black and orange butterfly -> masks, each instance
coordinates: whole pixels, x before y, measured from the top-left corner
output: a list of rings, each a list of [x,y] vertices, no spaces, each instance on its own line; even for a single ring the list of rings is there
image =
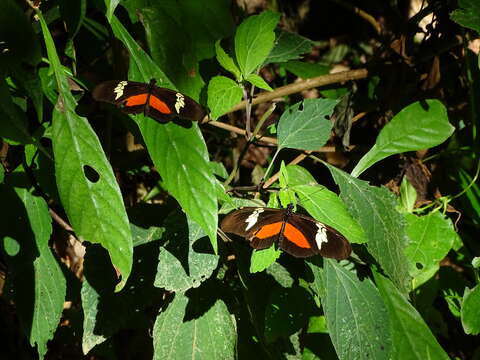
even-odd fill
[[[303,258],[319,254],[324,257],[333,258],[338,260],[345,259],[350,256],[352,249],[350,243],[343,235],[333,228],[312,218],[293,212],[293,207],[291,203],[286,209],[280,209],[257,207],[244,207],[230,213],[222,221],[220,227],[224,232],[231,233],[244,237],[249,241],[251,246],[256,249],[265,249],[276,243],[277,247],[295,257]]]
[[[189,97],[176,91],[169,89],[155,86],[156,81],[153,78],[148,84],[139,82],[114,80],[103,82],[96,86],[92,95],[95,100],[112,103],[121,108],[124,113],[143,114],[161,123],[170,122],[172,118],[177,117],[193,121],[199,121],[205,116],[205,112],[199,104]]]

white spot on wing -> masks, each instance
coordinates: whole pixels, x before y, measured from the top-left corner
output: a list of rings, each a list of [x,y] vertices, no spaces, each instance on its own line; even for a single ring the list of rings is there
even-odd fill
[[[315,241],[319,250],[322,246],[322,243],[327,243],[328,241],[327,233],[327,229],[322,223],[316,222],[316,225],[318,229],[316,234],[315,237]]]
[[[258,218],[259,214],[263,212],[264,210],[263,208],[259,208],[255,210],[254,211],[251,215],[250,213],[249,217],[244,221],[248,224],[246,228],[245,229],[246,231],[253,227],[254,225],[258,220]]]
[[[115,98],[116,101],[118,99],[123,95],[124,91],[125,86],[129,83],[126,81],[120,81],[117,86],[113,90],[116,95]]]
[[[184,96],[180,93],[176,93],[177,101],[176,99],[175,107],[177,114],[179,114],[181,109],[185,106],[185,100]]]

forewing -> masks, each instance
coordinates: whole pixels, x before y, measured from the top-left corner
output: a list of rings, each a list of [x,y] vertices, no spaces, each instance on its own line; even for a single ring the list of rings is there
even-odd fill
[[[283,214],[282,209],[276,209],[256,207],[244,207],[230,213],[224,217],[220,225],[221,228],[224,232],[231,233],[248,238],[252,236],[263,224],[271,222],[281,221]]]
[[[96,86],[92,93],[92,96],[95,100],[100,101],[112,103],[118,106],[123,104],[127,98],[137,95],[142,94],[146,94],[148,91],[148,85],[144,83],[121,80],[112,80],[103,82]]]

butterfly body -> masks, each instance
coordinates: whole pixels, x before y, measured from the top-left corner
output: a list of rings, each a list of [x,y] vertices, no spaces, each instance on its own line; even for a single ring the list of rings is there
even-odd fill
[[[164,123],[169,122],[172,118],[177,117],[193,121],[199,121],[205,116],[205,112],[199,104],[189,97],[181,93],[170,89],[157,87],[153,78],[148,84],[146,83],[122,80],[113,80],[100,83],[93,91],[92,97],[96,100],[114,104],[120,108],[124,113],[143,114],[159,122]]]
[[[275,243],[277,247],[296,257],[304,258],[318,254],[322,256],[338,259],[345,259],[351,254],[351,246],[347,239],[335,229],[312,218],[293,212],[293,206],[289,205],[286,209],[278,209],[258,207],[245,207],[228,214],[222,221],[220,226],[223,231],[245,237],[254,249],[265,249]]]

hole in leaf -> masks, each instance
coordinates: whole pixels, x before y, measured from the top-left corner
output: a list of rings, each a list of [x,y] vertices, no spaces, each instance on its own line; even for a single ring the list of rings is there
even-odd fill
[[[417,262],[416,264],[416,268],[419,270],[423,269],[423,265],[422,264]]]
[[[93,168],[92,167],[88,165],[84,165],[83,170],[84,168],[84,173],[86,177],[90,182],[95,183],[99,181],[100,177],[99,173]]]

